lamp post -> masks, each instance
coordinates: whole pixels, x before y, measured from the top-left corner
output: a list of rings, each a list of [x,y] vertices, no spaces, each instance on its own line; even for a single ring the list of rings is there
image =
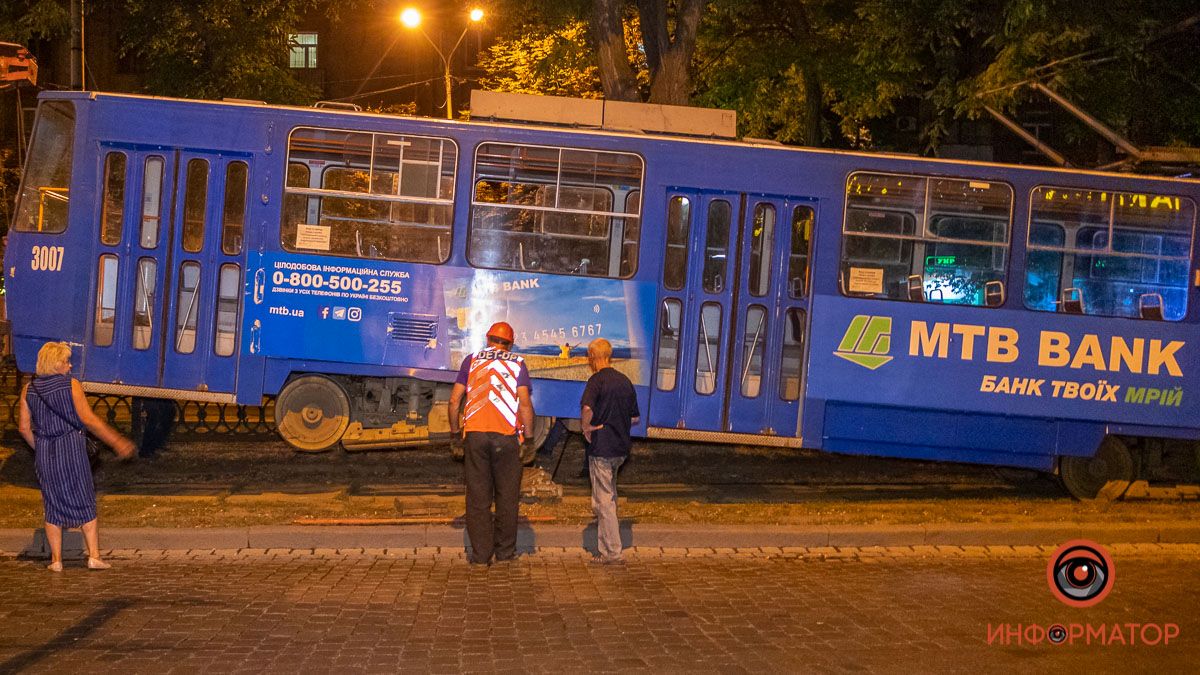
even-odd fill
[[[437,43],[433,41],[421,27],[422,17],[420,11],[415,8],[410,7],[403,10],[400,16],[401,23],[408,28],[418,30],[434,49],[443,63],[446,107],[446,119],[453,119],[451,61],[455,52],[461,44],[471,26],[481,21],[484,15],[483,10],[477,8],[471,9],[468,16],[469,21],[448,54],[444,54]]]

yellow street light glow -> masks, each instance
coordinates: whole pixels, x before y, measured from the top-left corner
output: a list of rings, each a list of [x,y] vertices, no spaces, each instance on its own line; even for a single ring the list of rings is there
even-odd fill
[[[403,10],[400,16],[400,20],[407,28],[415,28],[419,26],[422,18],[420,12],[415,8],[410,7]]]
[[[484,13],[482,9],[478,8],[474,8],[469,12],[469,17],[472,22],[478,22],[482,20]]]

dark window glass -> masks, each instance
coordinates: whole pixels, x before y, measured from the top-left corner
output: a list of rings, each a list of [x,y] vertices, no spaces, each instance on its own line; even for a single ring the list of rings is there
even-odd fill
[[[94,344],[98,346],[112,346],[116,316],[118,281],[118,260],[116,256],[107,254],[100,256],[97,279],[97,292],[94,315],[93,338]]]
[[[13,227],[17,231],[26,232],[59,233],[65,231],[67,223],[75,125],[75,109],[71,101],[46,101],[39,104],[34,131],[22,179]]]
[[[986,306],[988,283],[1005,281],[1013,196],[1009,185],[985,181],[861,173],[854,173],[848,180],[840,281],[843,293],[847,295],[979,306]]]
[[[182,354],[191,354],[195,349],[196,341],[197,319],[199,309],[198,296],[200,280],[200,267],[198,263],[188,261],[181,264],[178,286],[176,313],[175,344],[175,351]]]
[[[228,255],[236,255],[241,252],[243,239],[248,181],[248,166],[245,162],[235,161],[226,166],[226,173],[222,230],[222,252]]]
[[[740,389],[742,396],[752,398],[756,397],[760,394],[763,369],[763,357],[767,335],[766,316],[765,308],[757,305],[752,305],[747,310],[743,334],[742,355],[743,361],[740,376]]]
[[[714,393],[719,372],[722,319],[722,308],[716,303],[704,303],[701,308],[698,331],[695,380],[695,392],[706,395]]]
[[[728,258],[728,243],[732,213],[732,209],[729,202],[722,200],[715,200],[709,203],[707,218],[704,266],[702,283],[705,291],[711,293],[720,293],[724,288]]]
[[[161,225],[163,197],[164,158],[156,156],[146,158],[143,177],[142,212],[139,239],[140,247],[153,250],[158,244]]]
[[[1035,222],[1031,228],[1029,244],[1039,246],[1046,246],[1046,249],[1032,247],[1027,251],[1026,264],[1026,279],[1024,293],[1025,307],[1043,311],[1056,311],[1059,300],[1059,291],[1064,258],[1062,249],[1065,239],[1065,231],[1059,224]]]
[[[790,308],[785,315],[780,370],[780,397],[785,400],[792,401],[799,400],[804,350],[804,335],[806,316],[804,310],[797,308]]]
[[[773,248],[776,213],[774,205],[759,202],[754,209],[751,237],[751,243],[749,267],[749,290],[751,295],[760,297],[766,294],[770,286],[771,263]]]
[[[808,288],[809,270],[809,254],[812,234],[815,218],[815,213],[813,209],[807,206],[794,207],[792,214],[791,233],[791,240],[788,267],[788,290],[790,298],[800,298],[805,296]]]
[[[280,239],[285,250],[426,263],[444,263],[450,253],[457,148],[450,139],[325,129],[297,128],[289,139],[289,162]],[[319,172],[319,186],[313,186],[310,165]]]
[[[200,159],[192,159],[188,162],[187,169],[184,202],[182,244],[183,250],[192,253],[199,252],[203,247],[209,166],[207,161]]]
[[[666,249],[664,260],[663,278],[664,286],[670,290],[679,290],[683,288],[687,272],[687,256],[689,243],[688,239],[690,218],[690,201],[684,196],[675,196],[670,199],[668,206]]]
[[[665,300],[661,308],[659,320],[659,345],[657,363],[657,389],[664,391],[673,391],[676,385],[678,356],[680,341],[681,311],[681,304],[679,300],[669,298]]]
[[[240,266],[233,264],[221,265],[218,281],[218,299],[216,307],[215,326],[214,353],[219,356],[230,356],[236,351],[237,333],[241,299],[241,275]]]
[[[134,349],[141,350],[148,349],[152,343],[157,305],[156,300],[157,268],[157,261],[152,258],[142,258],[138,260],[137,272],[136,289],[134,301],[132,342]]]
[[[1041,187],[1031,193],[1031,226],[1027,248],[1025,306],[1034,310],[1078,312],[1096,315],[1178,320],[1186,316],[1195,207],[1191,200],[1173,196]]]
[[[613,218],[613,242],[620,242],[621,252],[618,269],[610,269],[610,276],[630,277],[636,272],[640,237],[640,218]],[[640,202],[641,194],[640,190],[633,190],[627,193],[625,200],[625,213],[640,213]]]
[[[616,198],[641,191],[642,161],[637,155],[576,149],[484,143],[477,150],[468,258],[477,267],[604,277],[628,277],[636,270],[641,198]]]
[[[105,157],[103,206],[101,222],[101,243],[111,246],[119,244],[121,240],[125,195],[127,157],[124,153],[116,152],[109,152]]]

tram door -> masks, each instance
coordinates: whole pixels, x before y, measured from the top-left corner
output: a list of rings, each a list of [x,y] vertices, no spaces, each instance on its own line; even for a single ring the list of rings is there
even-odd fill
[[[233,393],[236,381],[244,256],[244,231],[249,170],[249,155],[164,148],[130,147],[102,144],[104,183],[101,196],[100,245],[91,338],[84,373],[86,380],[165,389]]]
[[[667,244],[658,319],[655,379],[651,395],[649,423],[653,426],[738,433],[795,436],[798,430],[809,295],[808,280],[809,252],[816,202],[787,197],[677,190],[668,192]]]

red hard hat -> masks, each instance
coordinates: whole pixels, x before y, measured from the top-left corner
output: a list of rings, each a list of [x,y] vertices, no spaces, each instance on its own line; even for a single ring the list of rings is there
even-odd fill
[[[492,325],[487,332],[487,336],[491,338],[496,338],[510,343],[514,342],[514,332],[512,327],[506,322],[497,322]]]

